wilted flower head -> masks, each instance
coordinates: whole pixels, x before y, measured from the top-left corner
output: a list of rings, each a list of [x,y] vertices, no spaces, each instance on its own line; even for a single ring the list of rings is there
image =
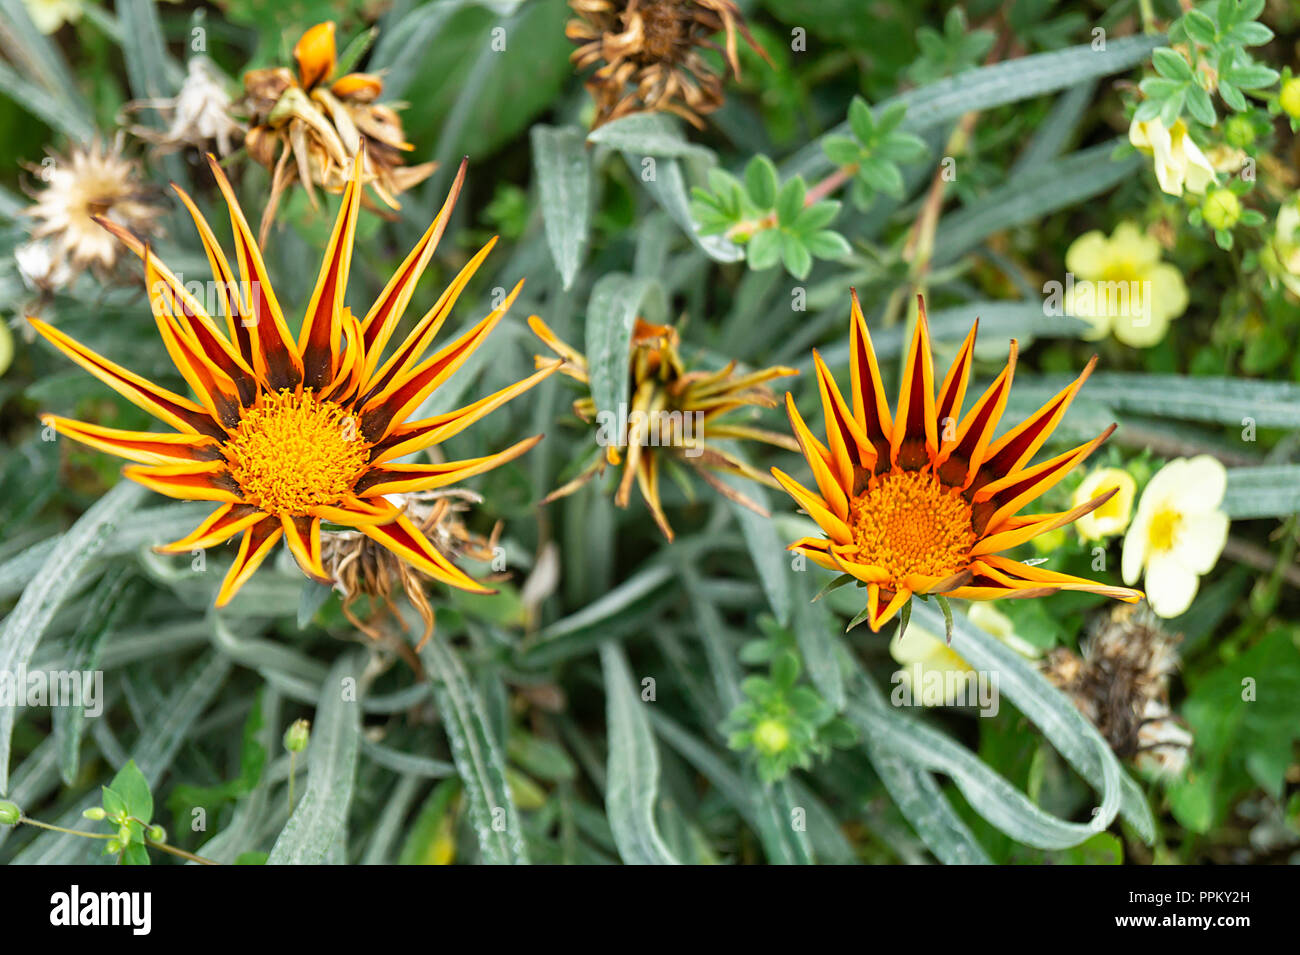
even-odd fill
[[[128,112],[148,108],[156,109],[167,118],[169,126],[161,131],[144,126],[132,126],[131,131],[133,135],[160,145],[163,151],[171,151],[186,146],[204,150],[215,148],[217,154],[223,156],[231,152],[234,137],[243,132],[243,127],[230,116],[232,97],[227,93],[224,79],[206,56],[194,56],[188,62],[186,78],[176,97],[170,99],[135,101],[124,107]]]
[[[1142,768],[1163,775],[1177,775],[1182,771],[1193,738],[1170,711],[1168,703],[1168,681],[1180,664],[1176,647],[1180,638],[1168,634],[1148,607],[1137,605],[1115,607],[1095,624],[1089,638],[1082,645],[1082,657],[1063,647],[1051,651],[1044,668],[1047,678],[1066,693],[1078,709],[1097,727],[1119,758],[1135,761]]]
[[[393,552],[359,531],[340,530],[322,533],[322,561],[337,590],[342,594],[342,612],[354,626],[375,640],[383,637],[375,619],[386,610],[397,620],[401,619],[392,599],[396,583],[402,590],[425,624],[425,629],[416,648],[422,647],[434,633],[435,615],[426,595],[424,582],[429,576],[395,556]],[[481,503],[482,498],[469,490],[450,488],[427,492],[393,496],[400,510],[447,560],[464,556],[484,563],[493,559],[500,524],[486,537],[469,532],[460,517],[473,504]],[[371,600],[370,620],[364,620],[355,615],[354,606],[363,596]]]
[[[775,378],[797,374],[797,370],[777,366],[737,375],[734,360],[718,371],[686,371],[677,349],[678,337],[675,328],[636,320],[632,338],[629,374],[631,405],[627,411],[598,411],[592,396],[574,402],[574,412],[584,420],[598,424],[597,440],[605,451],[575,479],[548,495],[543,504],[571,494],[610,465],[625,465],[614,503],[626,508],[634,478],[664,535],[671,540],[674,535],[660,504],[659,481],[663,467],[690,464],[706,483],[725,496],[767,516],[763,509],[710,472],[734,473],[776,487],[771,478],[711,441],[752,439],[794,450],[796,445],[786,436],[741,424],[719,420],[742,407],[775,407],[778,401],[764,383]],[[565,362],[559,370],[584,384],[589,381],[586,357],[559,338],[535,315],[529,326]],[[537,356],[538,368],[553,360]]]
[[[14,250],[14,257],[20,277],[27,288],[32,291],[47,294],[65,286],[72,280],[72,273],[66,261],[55,256],[51,242],[47,240],[35,240],[17,246]]]
[[[89,267],[103,273],[111,270],[118,260],[120,245],[96,220],[105,219],[140,235],[154,234],[161,208],[153,204],[154,191],[138,179],[138,164],[122,155],[120,139],[111,145],[94,142],[87,146],[74,146],[65,157],[51,153],[49,158],[33,170],[43,184],[32,194],[35,202],[25,213],[36,221],[31,232],[33,240],[49,239],[54,271],[64,268],[73,276]]]
[[[293,49],[297,72],[281,67],[249,71],[244,78],[245,95],[240,105],[249,114],[250,126],[245,141],[251,157],[273,171],[272,196],[261,224],[263,240],[280,194],[294,179],[303,184],[314,204],[313,184],[335,194],[344,191],[355,156],[365,154],[365,179],[378,198],[391,209],[401,208],[396,196],[427,178],[435,170],[432,162],[410,167],[403,165],[403,153],[415,148],[407,142],[395,105],[377,103],[384,84],[378,75],[353,73],[334,79],[337,64],[334,23],[326,21],[306,30]]]
[[[700,53],[704,49],[718,50],[733,73],[740,78],[736,33],[767,60],[767,55],[753,39],[734,0],[568,0],[578,17],[566,25],[566,35],[580,46],[570,57],[579,70],[600,63],[587,87],[598,107],[594,127],[638,111],[670,111],[703,128],[700,116],[717,110],[724,101],[723,80]],[[710,38],[720,32],[725,33],[725,46],[721,47]]]

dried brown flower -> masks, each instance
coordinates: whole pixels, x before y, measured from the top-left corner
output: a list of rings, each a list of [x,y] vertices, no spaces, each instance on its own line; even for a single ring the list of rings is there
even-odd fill
[[[115,266],[122,245],[97,220],[106,219],[144,237],[156,232],[162,209],[153,203],[158,192],[140,180],[138,162],[124,157],[120,135],[112,144],[94,143],[74,146],[65,157],[53,153],[39,166],[30,167],[42,184],[32,195],[35,203],[24,211],[36,222],[30,233],[34,241],[48,240],[49,260],[46,276],[62,275],[65,284],[83,270],[92,269],[102,277]]]
[[[322,532],[322,560],[343,600],[342,609],[348,620],[371,639],[380,640],[385,636],[378,622],[387,612],[400,621],[401,617],[393,601],[394,585],[398,583],[426,626],[416,649],[421,649],[434,633],[435,617],[424,589],[425,575],[361,532],[350,531]],[[488,537],[469,532],[460,517],[471,504],[481,503],[481,498],[472,491],[454,488],[405,494],[400,509],[440,552],[450,558],[462,556],[485,562],[493,560],[500,528],[499,524]],[[359,619],[353,608],[362,596],[370,598],[371,612],[367,620]]]
[[[719,51],[733,74],[738,78],[737,33],[766,60],[768,55],[753,39],[734,0],[568,0],[577,17],[566,24],[566,35],[580,46],[570,57],[579,70],[601,63],[586,85],[598,108],[593,128],[623,116],[642,111],[668,111],[681,117],[703,129],[701,116],[715,111],[724,103],[723,79],[700,53],[704,48]],[[710,38],[725,32],[725,46],[720,46]]]
[[[295,180],[303,184],[314,206],[314,184],[332,193],[341,193],[346,186],[355,156],[364,150],[364,176],[380,202],[392,209],[401,208],[396,196],[427,178],[434,171],[435,163],[405,166],[403,154],[415,148],[406,140],[396,104],[377,103],[384,87],[379,75],[351,73],[332,80],[337,64],[333,22],[323,22],[306,31],[294,47],[297,74],[283,67],[254,70],[244,74],[245,94],[239,105],[251,122],[244,142],[252,158],[273,171],[272,192],[261,225],[262,243],[282,191]]]
[[[1118,605],[1099,621],[1082,647],[1082,658],[1066,648],[1055,648],[1045,662],[1045,675],[1071,698],[1077,708],[1097,727],[1117,755],[1159,775],[1178,776],[1185,767],[1192,737],[1168,707],[1168,679],[1178,669],[1177,637],[1166,632],[1146,604]]]

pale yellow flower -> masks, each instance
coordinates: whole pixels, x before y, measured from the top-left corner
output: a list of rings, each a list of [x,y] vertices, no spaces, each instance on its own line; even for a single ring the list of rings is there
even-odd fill
[[[949,646],[945,639],[914,623],[907,627],[901,638],[896,632],[889,644],[889,652],[900,668],[895,675],[895,680],[908,688],[911,697],[916,703],[926,706],[951,706],[970,696],[964,691],[977,675],[973,667]],[[1022,656],[1031,659],[1041,655],[1041,651],[1015,633],[1012,621],[988,602],[972,602],[968,610],[968,619],[981,629],[995,637]]]
[[[1294,294],[1300,297],[1300,192],[1293,195],[1279,207],[1273,236],[1261,252],[1261,262],[1268,273],[1283,283]]]
[[[75,23],[81,18],[84,5],[82,0],[24,0],[28,15],[39,31],[44,34],[53,34],[65,23]]]
[[[1147,484],[1123,544],[1122,573],[1125,583],[1134,584],[1145,568],[1145,590],[1150,607],[1158,615],[1169,619],[1187,611],[1197,591],[1199,577],[1211,571],[1224,547],[1230,520],[1220,508],[1226,488],[1226,472],[1219,460],[1204,454],[1189,459],[1181,458],[1168,462]]]
[[[1181,273],[1174,265],[1161,261],[1160,243],[1131,222],[1122,222],[1109,239],[1099,229],[1087,232],[1075,240],[1066,253],[1065,264],[1074,281],[1065,288],[1064,311],[1089,323],[1093,327],[1084,337],[1094,341],[1112,333],[1121,342],[1132,347],[1150,347],[1164,338],[1171,320],[1183,314],[1188,304],[1188,292]]]
[[[1153,156],[1156,176],[1161,189],[1170,195],[1181,196],[1185,187],[1189,192],[1200,194],[1217,179],[1214,167],[1192,138],[1184,121],[1180,119],[1171,128],[1167,128],[1157,119],[1141,123],[1134,118],[1129,131],[1130,142],[1145,154]]]
[[[1136,487],[1134,479],[1127,471],[1116,468],[1098,468],[1086,476],[1073,495],[1072,506],[1078,506],[1113,488],[1116,492],[1105,504],[1077,520],[1075,525],[1083,540],[1099,540],[1122,533],[1129,524]]]

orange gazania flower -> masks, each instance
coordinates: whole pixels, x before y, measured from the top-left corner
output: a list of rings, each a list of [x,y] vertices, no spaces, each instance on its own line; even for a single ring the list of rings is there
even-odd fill
[[[962,414],[978,324],[977,320],[936,393],[927,319],[922,301],[909,350],[897,409],[892,417],[865,320],[854,292],[851,325],[851,410],[819,354],[814,352],[821,401],[828,428],[827,445],[812,435],[787,392],[786,406],[795,433],[819,490],[813,492],[776,468],[771,470],[783,487],[827,534],[829,539],[803,538],[789,546],[821,566],[848,575],[869,590],[865,618],[874,632],[896,615],[914,594],[984,600],[1041,596],[1061,590],[1083,590],[1133,602],[1142,596],[1139,591],[1096,583],[1012,560],[998,553],[1073,521],[1106,503],[1113,489],[1067,512],[1025,515],[1019,513],[1096,449],[1115,427],[1086,444],[1038,464],[1029,463],[1052,432],[1095,365],[1095,356],[1077,379],[1026,420],[997,439],[993,438],[1010,390],[1017,355],[1013,339],[1007,366],[966,414]]]
[[[445,228],[465,177],[463,164],[440,213],[361,320],[343,304],[362,189],[362,157],[356,159],[320,272],[295,343],[268,278],[261,253],[229,183],[211,155],[212,172],[228,206],[241,282],[237,281],[208,223],[185,192],[175,187],[196,224],[216,280],[228,336],[139,239],[108,219],[100,222],[143,259],[152,310],[167,351],[199,401],[173,393],[100,356],[44,322],[29,317],[35,329],[75,362],[175,430],[161,433],[127,431],[51,416],[48,420],[65,436],[135,462],[123,473],[152,490],[174,498],[217,502],[217,509],[191,534],[158,550],[175,553],[214,546],[242,533],[238,553],[218,592],[216,606],[226,605],[283,536],[305,574],[322,582],[333,582],[322,561],[322,523],[353,527],[435,579],[466,591],[492,593],[453,565],[385,495],[433,490],[494,468],[534,447],[540,434],[492,456],[444,463],[404,463],[397,459],[446,440],[555,371],[558,363],[464,408],[414,422],[405,419],[474,352],[507,311],[524,283],[519,282],[496,310],[430,357],[423,357],[460,294],[494,244],[495,238],[476,254],[389,357],[383,355]]]

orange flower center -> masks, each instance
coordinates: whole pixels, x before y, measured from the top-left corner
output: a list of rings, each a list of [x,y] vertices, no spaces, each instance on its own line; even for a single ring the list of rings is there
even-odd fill
[[[240,423],[223,446],[231,474],[243,491],[245,500],[270,514],[302,514],[313,506],[337,504],[367,466],[368,447],[358,434],[356,418],[337,403],[316,398],[310,389],[298,394],[285,389],[263,396],[257,406],[244,410]]]
[[[958,573],[969,564],[969,551],[976,541],[970,505],[953,489],[946,487],[928,470],[885,473],[873,479],[866,491],[850,501],[850,520],[858,562],[877,566],[889,572],[896,582],[912,572],[943,579]]]

